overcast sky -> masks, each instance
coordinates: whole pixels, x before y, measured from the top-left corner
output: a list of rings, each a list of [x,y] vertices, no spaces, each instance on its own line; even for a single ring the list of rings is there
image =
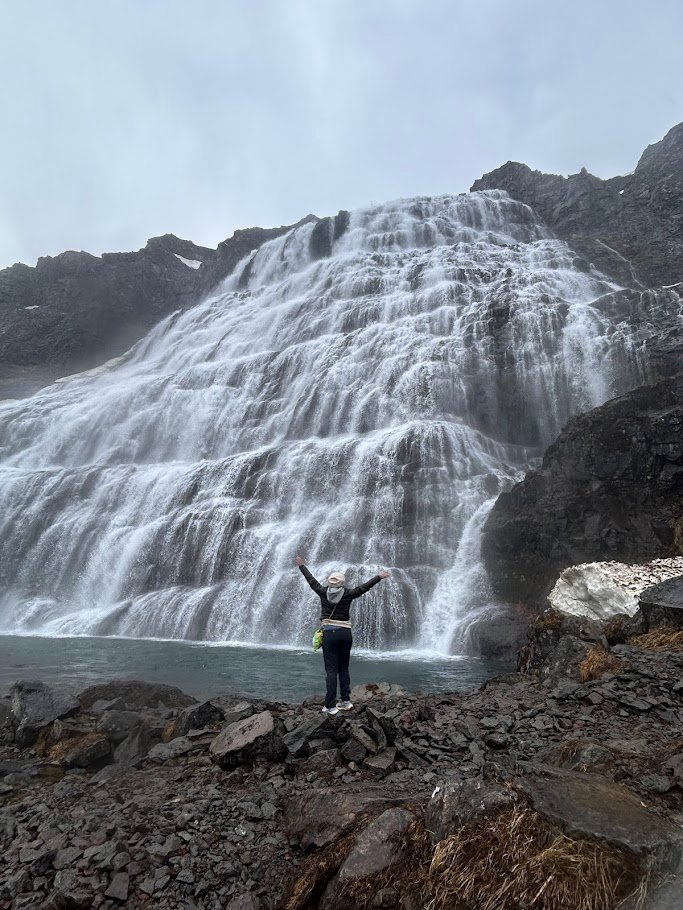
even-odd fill
[[[683,119],[683,4],[678,0],[243,0],[20,0],[0,0],[0,266],[78,248],[94,253],[141,248],[149,236],[170,232],[213,247],[239,227],[288,224],[311,212],[321,215],[402,196],[464,191],[483,173],[513,158],[545,171],[570,174],[584,166],[602,178],[632,171],[642,150]]]

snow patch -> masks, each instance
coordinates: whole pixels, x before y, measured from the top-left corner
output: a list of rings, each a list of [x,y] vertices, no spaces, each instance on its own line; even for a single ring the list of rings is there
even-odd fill
[[[40,305],[34,305],[30,306],[24,307],[25,310],[34,310],[40,308]]]
[[[188,267],[192,269],[199,269],[203,261],[197,260],[188,259],[178,254],[174,254],[180,261]]]
[[[548,599],[553,608],[568,614],[588,617],[592,619],[604,620],[622,612],[632,616],[638,608],[640,595],[645,588],[669,578],[683,574],[683,556],[666,559],[657,559],[647,564],[630,565],[614,562],[583,564],[570,567],[561,574]]]

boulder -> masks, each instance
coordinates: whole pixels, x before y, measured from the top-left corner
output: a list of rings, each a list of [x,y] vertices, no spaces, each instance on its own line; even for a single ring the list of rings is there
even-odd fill
[[[109,741],[104,735],[97,733],[89,733],[84,735],[62,740],[50,749],[48,755],[51,760],[59,762],[68,768],[89,768],[100,767],[111,759],[111,745]]]
[[[514,791],[501,785],[478,778],[464,780],[445,780],[436,785],[426,810],[425,823],[435,843],[453,833],[463,826],[474,822],[487,815],[498,814],[515,804],[517,797]]]
[[[378,789],[364,789],[342,790],[337,787],[316,789],[294,795],[288,800],[285,810],[285,830],[290,843],[304,848],[313,847],[322,847],[337,839],[360,815],[371,814],[378,815],[386,809],[406,802],[408,798],[390,794],[390,791]]]
[[[523,481],[499,496],[487,519],[482,536],[482,555],[497,595],[507,602],[521,601],[533,607],[542,606],[561,572],[569,566],[608,560],[639,563],[656,558],[680,556],[683,519],[683,374],[648,386],[644,386],[571,419],[544,455],[541,469],[529,472]]]
[[[159,743],[151,748],[147,754],[148,759],[156,763],[161,763],[181,756],[199,748],[198,744],[187,737],[178,737],[167,743]]]
[[[397,843],[397,836],[404,833],[416,817],[412,813],[402,808],[393,807],[386,810],[360,833],[352,849],[339,872],[339,880],[342,881],[353,878],[363,878],[377,873],[400,861],[403,855],[400,847]]]
[[[37,738],[40,730],[57,719],[75,713],[79,706],[78,700],[69,694],[51,687],[40,681],[19,681],[12,686],[10,691],[12,715],[16,724],[15,739],[18,745],[25,747],[33,744]]]
[[[364,760],[363,767],[384,773],[389,772],[394,764],[396,755],[396,748],[389,747],[384,749],[376,755],[372,755]]]
[[[226,726],[210,745],[211,760],[225,770],[231,770],[241,765],[250,764],[259,759],[274,761],[282,760],[288,751],[284,745],[280,722],[276,722],[270,711],[263,711],[248,718]]]
[[[185,735],[191,730],[197,730],[219,723],[225,719],[225,713],[222,708],[215,705],[210,701],[206,701],[199,704],[190,706],[182,710],[178,717],[169,722],[163,733],[162,740],[166,743],[176,737]]]
[[[138,712],[129,710],[106,710],[101,716],[96,725],[96,730],[106,736],[110,741],[116,745],[122,742],[133,732],[138,730],[141,726],[143,722],[141,716]]]
[[[118,764],[125,767],[135,767],[139,766],[147,755],[152,745],[152,740],[146,727],[141,726],[129,733],[126,738],[119,743],[114,752],[114,761]]]
[[[580,615],[576,616],[549,609],[528,626],[527,635],[528,644],[521,650],[519,658],[519,669],[538,676],[548,684],[558,686],[566,679],[578,680],[578,666],[590,649],[596,645],[606,649],[608,645],[601,626],[598,622]]]
[[[187,695],[175,686],[138,680],[116,680],[112,682],[92,686],[80,693],[78,700],[82,708],[86,710],[99,701],[106,700],[120,699],[128,710],[139,710],[143,708],[184,708],[197,702],[195,698]]]
[[[683,859],[683,829],[648,809],[639,798],[624,787],[603,776],[587,772],[569,771],[537,765],[528,765],[524,774],[515,780],[516,788],[525,795],[535,810],[545,818],[561,827],[568,835],[603,840],[628,850],[645,861],[646,866],[668,871],[675,871]]]
[[[645,631],[661,626],[670,626],[677,629],[683,629],[683,574],[647,588],[641,593],[639,606],[645,621]]]
[[[310,753],[310,742],[316,739],[333,729],[329,716],[320,712],[305,720],[284,736],[283,741],[290,755],[295,758],[307,757]]]

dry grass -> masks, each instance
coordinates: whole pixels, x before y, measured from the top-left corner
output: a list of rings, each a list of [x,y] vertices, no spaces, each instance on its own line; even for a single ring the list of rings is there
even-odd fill
[[[683,630],[667,626],[663,626],[647,633],[629,638],[629,644],[649,650],[657,652],[683,652]]]
[[[504,812],[463,828],[439,842],[434,849],[422,821],[416,821],[397,841],[401,860],[378,875],[346,882],[334,895],[334,910],[370,910],[380,890],[386,888],[424,910],[616,910],[620,901],[633,892],[643,878],[637,858],[628,852],[604,843],[568,837],[528,807],[516,806]],[[303,861],[281,906],[282,910],[313,910],[318,907],[325,888],[347,857],[358,833],[359,826],[342,839]]]
[[[334,841],[318,852],[306,856],[293,875],[280,906],[282,910],[302,910],[318,906],[318,902],[327,884],[336,873],[347,857],[355,840],[359,830],[367,824],[369,820],[365,819],[354,825],[354,829],[339,840]]]
[[[436,847],[429,872],[428,889],[432,899],[425,905],[430,910],[515,910],[523,907],[532,910],[612,910],[637,884],[641,877],[636,858],[625,851],[595,842],[568,838],[529,808],[516,807],[495,817],[484,819],[479,824],[465,828],[441,841]]]
[[[579,665],[579,669],[580,679],[582,683],[592,680],[596,680],[602,677],[605,672],[618,672],[623,666],[623,662],[610,652],[604,648],[597,646],[590,649],[583,661]]]

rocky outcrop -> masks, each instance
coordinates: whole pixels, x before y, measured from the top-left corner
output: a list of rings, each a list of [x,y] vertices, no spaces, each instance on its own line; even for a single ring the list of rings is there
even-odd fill
[[[93,367],[124,352],[164,316],[196,302],[232,273],[237,263],[252,251],[298,225],[268,229],[254,228],[237,231],[214,250],[168,234],[150,239],[144,248],[135,252],[109,253],[96,256],[83,252],[68,251],[54,257],[41,257],[34,268],[19,263],[0,271],[0,398],[24,396],[58,377]],[[297,224],[317,219],[311,214]]]
[[[571,420],[545,454],[540,470],[530,472],[520,484],[498,497],[483,531],[482,554],[498,596],[510,602],[522,601],[533,606],[541,606],[561,572],[570,565],[608,560],[638,562],[683,554],[683,376],[679,376],[650,386],[645,386]]]
[[[11,712],[16,729],[15,736],[18,743],[23,746],[31,745],[36,739],[41,729],[59,718],[73,714],[78,708],[78,702],[72,695],[53,689],[39,681],[19,681],[11,688]]]
[[[578,174],[565,177],[533,171],[525,164],[510,162],[476,180],[470,190],[503,189],[514,198],[531,206],[558,236],[569,241],[580,255],[627,286],[632,285],[634,277],[648,287],[674,284],[683,280],[683,124],[677,124],[662,140],[646,148],[633,174],[602,180],[583,170]]]
[[[644,628],[647,632],[660,626],[665,626],[675,629],[683,629],[683,574],[678,576],[648,587],[641,593],[639,607],[643,617]]]

